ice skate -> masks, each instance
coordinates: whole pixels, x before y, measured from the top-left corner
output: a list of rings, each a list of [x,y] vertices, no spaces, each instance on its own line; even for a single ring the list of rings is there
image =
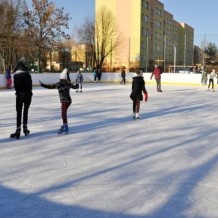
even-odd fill
[[[30,134],[30,130],[28,130],[27,125],[23,125],[23,132],[25,135],[29,135]]]
[[[137,118],[136,117],[136,113],[133,112],[133,119]]]
[[[17,128],[15,133],[11,134],[10,137],[11,138],[19,139],[20,138],[20,134],[21,130],[20,128]]]
[[[65,124],[61,126],[60,130],[58,130],[58,134],[67,133],[69,132],[69,129],[67,124]]]
[[[138,119],[140,119],[139,113],[136,113],[136,114],[135,118]]]

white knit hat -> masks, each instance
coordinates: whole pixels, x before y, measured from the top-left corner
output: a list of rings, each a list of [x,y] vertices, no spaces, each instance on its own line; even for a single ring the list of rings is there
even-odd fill
[[[66,80],[67,78],[67,73],[68,71],[66,67],[60,74],[60,79],[62,79]]]

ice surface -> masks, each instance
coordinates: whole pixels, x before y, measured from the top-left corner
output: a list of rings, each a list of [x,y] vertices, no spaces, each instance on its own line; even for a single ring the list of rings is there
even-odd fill
[[[40,88],[34,88],[34,94],[29,113],[29,128],[32,133],[28,136],[22,135],[19,140],[9,138],[10,134],[15,131],[15,124],[16,118],[14,90],[0,90],[0,96],[1,102],[0,115],[0,218],[185,218],[218,218],[218,92],[206,91],[206,87],[198,86],[183,86],[163,85],[163,93],[156,92],[155,85],[147,85],[149,99],[147,103],[141,101],[141,120],[132,120],[132,103],[129,97],[132,85],[122,86],[118,84],[92,83],[84,85],[84,92],[80,94],[71,89],[71,94],[73,102],[68,111],[68,119],[70,130],[68,135],[58,135],[57,130],[61,127],[60,105],[57,90],[51,90]]]

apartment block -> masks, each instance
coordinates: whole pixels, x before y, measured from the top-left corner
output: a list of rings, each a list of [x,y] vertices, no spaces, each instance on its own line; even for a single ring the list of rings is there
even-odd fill
[[[192,65],[194,56],[194,29],[187,24],[176,21],[171,13],[167,12],[164,8],[164,4],[157,0],[95,0],[95,9],[97,14],[98,9],[103,6],[110,10],[114,15],[119,32],[122,34],[122,45],[113,56],[112,64],[117,67],[124,66],[127,68],[139,67],[145,71],[149,71],[153,69],[154,64],[160,65],[166,69],[170,65],[176,64],[177,65]]]

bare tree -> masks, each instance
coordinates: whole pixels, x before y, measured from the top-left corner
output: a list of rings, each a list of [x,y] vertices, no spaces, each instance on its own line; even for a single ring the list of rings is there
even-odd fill
[[[77,31],[77,34],[79,38],[79,43],[81,44],[85,44],[86,46],[86,53],[93,58],[91,58],[91,63],[90,63],[92,67],[95,65],[96,65],[96,58],[95,53],[96,55],[95,48],[95,24],[94,20],[90,19],[91,18],[86,18],[85,22],[82,24],[81,29],[80,27]]]
[[[85,22],[84,23],[78,31],[78,35],[81,43],[85,43],[89,49],[91,51],[87,51],[93,54],[93,59],[95,63],[95,65],[99,67],[99,68],[103,68],[102,67],[106,58],[107,57],[116,51],[121,44],[121,35],[118,30],[118,28],[116,25],[115,18],[113,14],[109,9],[104,6],[102,6],[97,12],[95,21],[91,21],[93,20],[87,18]]]
[[[98,67],[102,68],[105,58],[111,54],[116,51],[121,44],[121,35],[118,30],[118,28],[116,25],[115,18],[112,12],[104,6],[102,6],[97,12],[96,16],[95,27],[95,43],[96,63]]]
[[[0,21],[1,19],[0,26],[0,55],[4,58],[6,66],[7,65],[8,66],[12,65],[15,60],[17,51],[20,51],[21,45],[20,41],[19,40],[19,34],[21,33],[22,27],[22,23],[20,15],[21,14],[20,1],[18,0],[2,0],[0,3]]]
[[[67,67],[68,69],[71,61],[71,52],[72,46],[70,40],[66,40],[64,41],[62,42],[64,43],[60,43],[60,44],[57,48],[59,52],[59,62],[63,63],[62,64],[62,68],[66,68]]]
[[[24,15],[26,26],[26,34],[32,38],[34,44],[38,49],[38,59],[39,71],[41,71],[41,64],[42,52],[47,50],[51,50],[53,46],[57,45],[62,39],[68,37],[62,29],[68,29],[69,13],[64,14],[64,8],[58,9],[53,2],[49,2],[48,0],[32,0],[32,10],[29,10],[27,4],[24,4]]]

